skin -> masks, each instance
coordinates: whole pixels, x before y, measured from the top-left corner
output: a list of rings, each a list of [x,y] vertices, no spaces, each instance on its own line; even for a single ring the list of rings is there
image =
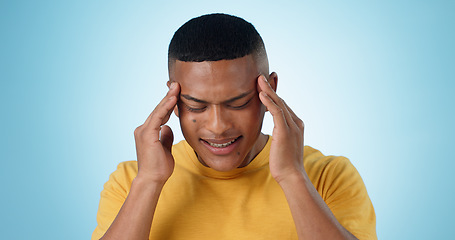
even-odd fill
[[[132,184],[130,192],[118,215],[102,239],[148,239],[155,209],[162,187],[173,172],[174,160],[171,151],[173,140],[172,130],[166,124],[173,110],[180,119],[181,128],[185,138],[197,153],[199,161],[206,166],[219,171],[228,171],[248,165],[264,146],[268,138],[260,132],[264,114],[267,109],[273,117],[274,125],[269,161],[271,174],[281,187],[287,199],[297,231],[299,239],[356,239],[335,218],[310,181],[303,166],[304,126],[303,122],[276,93],[277,77],[276,73],[269,74],[267,61],[256,61],[250,54],[242,58],[212,62],[184,62],[176,61],[170,68],[169,91],[143,124],[136,129],[135,133],[138,167],[138,174]],[[234,150],[222,155],[212,153],[204,142],[224,143],[237,138]]]
[[[248,165],[253,158],[259,153],[266,144],[267,136],[261,133],[262,121],[266,110],[259,98],[257,90],[257,77],[267,70],[256,64],[252,56],[248,56],[234,60],[224,60],[212,62],[203,62],[199,63],[176,61],[170,74],[170,82],[177,82],[181,88],[180,97],[174,112],[179,118],[182,131],[185,138],[195,151],[200,162],[204,165],[219,171],[228,171]],[[204,142],[225,143],[237,138],[235,148],[230,154],[222,155],[213,154]],[[277,76],[273,72],[269,77],[273,85],[276,86]]]

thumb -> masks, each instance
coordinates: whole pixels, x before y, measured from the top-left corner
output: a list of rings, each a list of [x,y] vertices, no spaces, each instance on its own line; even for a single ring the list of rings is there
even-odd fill
[[[170,151],[173,143],[174,138],[173,133],[170,127],[166,125],[163,125],[160,132],[160,141],[163,146],[166,150]]]

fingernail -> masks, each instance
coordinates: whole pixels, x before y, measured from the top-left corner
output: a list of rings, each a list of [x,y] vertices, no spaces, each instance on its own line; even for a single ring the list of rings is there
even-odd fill
[[[265,76],[263,75],[261,75],[262,79],[264,82],[268,82]]]
[[[174,89],[176,84],[175,82],[172,82],[170,86],[170,90]]]

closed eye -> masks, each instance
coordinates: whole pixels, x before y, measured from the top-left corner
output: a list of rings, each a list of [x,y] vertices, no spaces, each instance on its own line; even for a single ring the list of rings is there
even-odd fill
[[[188,111],[193,112],[200,113],[198,112],[203,112],[206,108],[206,106],[199,108],[194,108],[189,106],[185,104],[183,104]]]
[[[228,105],[229,107],[233,109],[238,110],[245,108],[251,101],[254,97],[250,99],[245,103],[243,104],[238,106],[234,105]]]

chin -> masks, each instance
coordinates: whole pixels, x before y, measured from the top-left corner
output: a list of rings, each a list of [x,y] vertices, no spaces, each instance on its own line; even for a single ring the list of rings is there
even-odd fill
[[[238,168],[242,165],[243,159],[233,159],[230,157],[222,157],[217,156],[213,157],[207,158],[202,158],[205,165],[214,170],[222,172],[228,172],[234,170]],[[205,160],[205,159],[209,159],[210,160]]]

